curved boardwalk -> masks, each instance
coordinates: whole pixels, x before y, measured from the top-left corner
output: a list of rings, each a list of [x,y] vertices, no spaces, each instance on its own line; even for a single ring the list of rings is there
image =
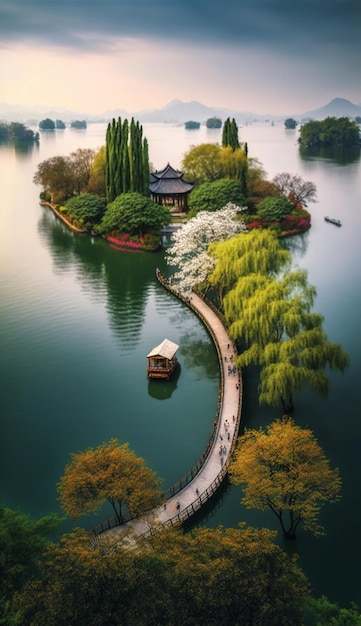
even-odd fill
[[[196,294],[192,292],[191,297],[186,297],[174,290],[157,270],[157,277],[163,286],[193,309],[206,326],[214,341],[217,349],[220,365],[221,380],[217,415],[207,447],[197,465],[189,471],[187,475],[165,492],[163,504],[142,518],[138,519],[132,519],[119,526],[114,518],[110,519],[93,529],[94,534],[107,532],[113,534],[122,534],[126,528],[131,529],[137,534],[144,535],[151,531],[151,527],[158,523],[165,525],[178,525],[188,519],[206,503],[219,487],[227,474],[228,465],[237,439],[241,415],[242,401],[242,382],[241,375],[236,371],[229,374],[229,367],[233,368],[233,359],[235,355],[235,349],[220,318],[214,310],[209,306]]]

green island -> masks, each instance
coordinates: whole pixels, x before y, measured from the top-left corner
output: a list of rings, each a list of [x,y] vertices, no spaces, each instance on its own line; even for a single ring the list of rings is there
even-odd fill
[[[282,172],[269,182],[259,160],[248,157],[248,146],[239,142],[236,120],[228,118],[224,123],[222,131],[222,144],[201,144],[192,148],[182,159],[182,173],[172,169],[173,180],[167,171],[167,192],[153,191],[152,182],[159,176],[149,164],[148,143],[138,122],[119,119],[108,124],[105,144],[97,153],[89,149],[79,149],[67,157],[56,156],[39,164],[33,181],[43,187],[40,197],[60,214],[71,228],[109,238],[114,244],[151,250],[160,247],[160,229],[172,222],[185,222],[202,211],[214,212],[219,210],[230,202],[247,208],[243,216],[249,230],[257,228],[273,229],[280,236],[297,234],[308,229],[311,223],[310,213],[306,210],[307,202],[316,201],[316,186],[310,181],[304,181],[297,175]],[[185,191],[177,192],[180,181]]]
[[[310,225],[304,203],[315,200],[316,186],[284,172],[268,183],[258,161],[248,158],[248,147],[240,145],[233,120],[226,120],[221,145],[207,144],[191,149],[181,164],[186,178],[194,185],[181,216],[184,224],[165,253],[171,286],[190,298],[195,292],[221,315],[230,338],[237,347],[234,364],[241,370],[255,364],[259,369],[259,401],[277,408],[279,418],[259,431],[247,430],[240,437],[228,470],[231,482],[242,486],[242,505],[274,512],[285,540],[295,541],[299,526],[317,537],[326,532],[320,518],[322,507],[340,499],[341,479],[337,468],[332,467],[311,430],[299,428],[293,417],[294,395],[306,385],[323,396],[329,391],[328,368],[342,372],[348,365],[348,357],[340,345],[330,342],[323,328],[323,316],[313,311],[316,291],[308,282],[306,270],[292,268],[291,253],[282,246],[281,236],[305,231]],[[117,535],[114,540],[105,533],[95,537],[79,527],[55,541],[53,536],[62,520],[53,514],[35,521],[17,511],[0,507],[1,521],[2,624],[27,626],[90,625],[237,625],[264,626],[361,624],[361,614],[356,604],[344,609],[324,597],[314,598],[309,582],[294,558],[275,542],[276,532],[240,524],[238,528],[199,528],[189,531],[179,526],[155,526],[147,536]],[[56,157],[40,164],[34,180],[44,188],[41,196],[72,228],[148,249],[156,248],[161,228],[179,216],[179,206],[165,206],[149,199],[149,167],[147,147],[139,124],[117,121],[108,126],[106,146],[97,153],[80,149],[68,157]],[[126,510],[134,517],[145,515],[164,500],[160,481],[153,471],[125,444],[114,439],[71,456],[57,487],[64,514],[75,519],[110,503],[121,525]]]

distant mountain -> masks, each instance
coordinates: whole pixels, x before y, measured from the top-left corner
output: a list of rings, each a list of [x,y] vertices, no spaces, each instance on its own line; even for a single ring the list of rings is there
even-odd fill
[[[249,112],[238,112],[231,109],[214,107],[210,107],[196,101],[184,102],[176,98],[160,109],[148,109],[139,111],[134,115],[141,123],[183,123],[187,121],[194,121],[203,122],[212,117],[219,117],[223,121],[229,117],[234,117],[238,123],[244,123],[264,119],[271,119],[268,115],[259,115]],[[272,119],[276,119],[274,115]]]
[[[301,115],[295,116],[294,117],[299,120],[322,120],[328,117],[348,117],[353,119],[357,116],[361,116],[361,105],[356,105],[346,99],[340,98],[335,98],[326,105],[317,109],[306,112]]]
[[[59,109],[42,106],[33,106],[11,105],[0,101],[0,121],[16,121],[36,126],[42,119],[49,118],[54,120],[61,119],[67,124],[74,120],[85,120],[89,122],[107,122],[119,117],[123,119],[132,117],[142,123],[164,123],[183,124],[187,121],[194,121],[202,123],[213,116],[218,117],[223,121],[229,117],[234,118],[239,125],[251,123],[257,121],[283,121],[288,117],[292,117],[300,122],[311,119],[322,120],[329,116],[340,117],[345,116],[353,119],[357,116],[361,116],[361,104],[357,105],[343,98],[335,98],[325,106],[296,115],[291,113],[282,115],[257,114],[247,111],[237,111],[225,108],[211,107],[196,101],[184,102],[178,99],[173,100],[160,109],[147,109],[132,113],[120,108],[106,111],[97,116],[92,114],[60,108]]]
[[[34,106],[14,105],[3,102],[0,102],[0,120],[11,122],[18,122],[36,125],[42,120],[48,118],[53,120],[60,119],[65,122],[68,123],[75,120],[81,120],[94,121],[94,117],[83,112],[68,110],[69,109],[41,106]]]

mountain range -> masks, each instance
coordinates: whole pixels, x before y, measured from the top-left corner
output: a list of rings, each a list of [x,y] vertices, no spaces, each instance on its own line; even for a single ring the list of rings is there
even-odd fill
[[[246,111],[237,111],[225,108],[211,107],[196,101],[184,102],[175,98],[161,109],[147,109],[136,112],[130,112],[120,108],[106,111],[98,116],[90,115],[86,113],[62,109],[53,109],[44,106],[34,107],[19,105],[12,105],[0,101],[0,120],[7,122],[16,121],[36,126],[43,118],[60,119],[66,122],[85,119],[89,122],[105,122],[118,117],[130,119],[132,117],[142,123],[183,123],[189,120],[204,122],[208,119],[215,116],[224,120],[228,117],[234,118],[238,124],[250,123],[254,121],[282,121],[287,117],[291,117],[301,123],[311,119],[320,120],[330,117],[348,117],[352,119],[361,115],[361,104],[354,104],[345,98],[335,98],[320,108],[300,113],[293,112],[287,115],[261,115]]]

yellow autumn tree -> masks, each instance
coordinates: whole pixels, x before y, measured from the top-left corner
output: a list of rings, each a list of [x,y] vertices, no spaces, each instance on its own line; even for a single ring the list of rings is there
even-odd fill
[[[160,480],[152,470],[146,466],[144,459],[136,456],[127,443],[121,444],[114,438],[107,442],[103,443],[96,448],[89,448],[83,452],[76,453],[71,455],[71,460],[67,465],[58,485],[58,491],[63,509],[70,517],[75,518],[90,512],[96,513],[107,500],[111,505],[120,525],[124,520],[123,514],[127,509],[131,517],[136,517],[156,506],[160,499]]]
[[[316,536],[325,534],[324,528],[318,523],[318,516],[323,504],[340,500],[341,480],[338,469],[331,470],[329,462],[311,430],[296,426],[292,419],[286,417],[272,423],[264,429],[257,430],[247,430],[239,439],[235,454],[229,468],[230,481],[244,487],[244,494],[241,501],[247,508],[270,509],[278,519],[285,537],[293,539],[300,524]]]

